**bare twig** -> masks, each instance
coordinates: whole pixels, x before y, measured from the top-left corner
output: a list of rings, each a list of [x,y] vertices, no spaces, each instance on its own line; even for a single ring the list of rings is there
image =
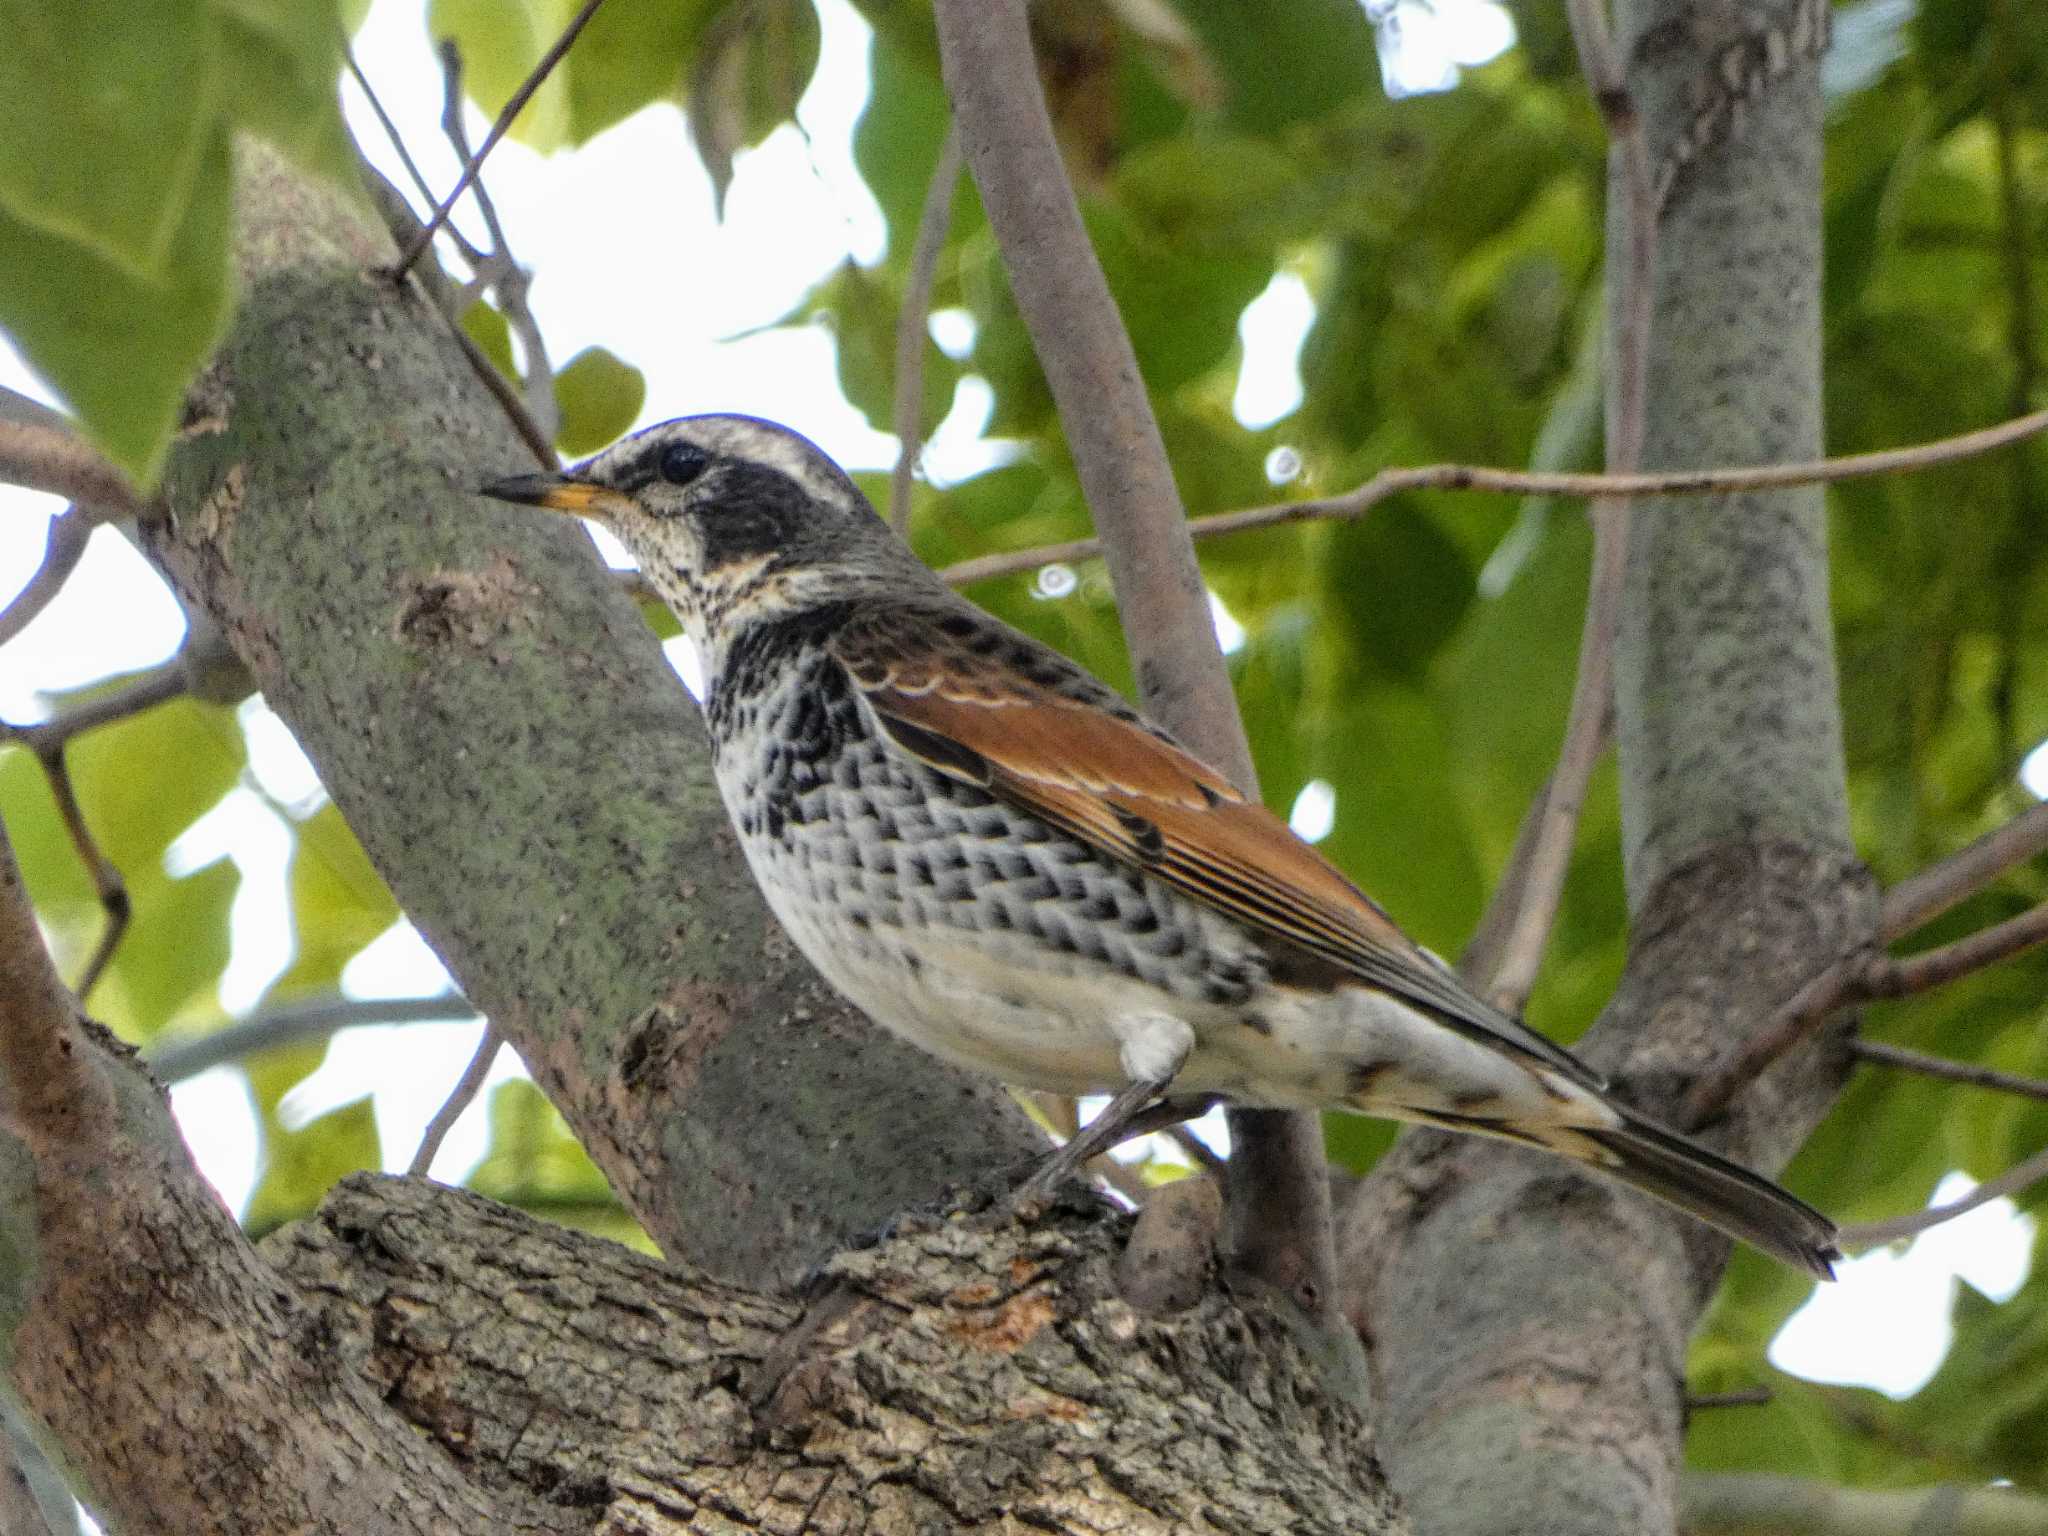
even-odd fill
[[[475,155],[469,159],[454,189],[441,201],[412,244],[403,251],[394,272],[401,277],[407,274],[447,219],[453,207],[475,179],[485,159],[508,130],[513,121],[563,57],[603,0],[587,0],[504,106]]]
[[[1683,1400],[1683,1407],[1687,1413],[1724,1408],[1764,1406],[1774,1401],[1774,1393],[1767,1385],[1716,1393],[1687,1394]]]
[[[1849,1042],[1850,1053],[1866,1062],[2048,1102],[2048,1079],[2032,1078],[1973,1063],[1960,1062],[1857,1036]]]
[[[200,1037],[154,1042],[143,1056],[155,1075],[166,1084],[181,1081],[218,1066],[269,1050],[325,1038],[342,1029],[356,1026],[411,1023],[470,1022],[477,1013],[459,994],[449,993],[434,997],[391,999],[322,998],[280,1005]]]
[[[0,481],[64,497],[95,521],[110,521],[142,515],[142,501],[124,474],[68,428],[0,419]]]
[[[22,745],[35,754],[48,782],[59,815],[90,877],[108,921],[82,970],[76,989],[81,1000],[89,999],[131,921],[132,905],[120,872],[101,850],[86,821],[69,773],[65,750],[72,739],[85,731],[147,710],[187,691],[189,672],[181,659],[175,659],[56,719],[32,726],[0,725],[0,741]]]
[[[1782,1009],[1726,1063],[1697,1081],[1685,1100],[1681,1120],[1694,1129],[1721,1113],[1736,1093],[1839,1010],[1868,1001],[1916,995],[1958,979],[2048,941],[2048,902],[1945,946],[1898,958],[1871,951],[1845,957],[1814,975]]]
[[[344,30],[342,40],[343,54],[346,66],[362,92],[418,194],[430,207],[435,201],[432,189],[414,160],[398,129],[360,65]],[[446,230],[465,260],[473,268],[481,265],[484,257],[455,226],[449,225]],[[465,161],[469,155],[465,148],[461,153]]]
[[[471,190],[491,241],[491,250],[473,263],[478,281],[487,282],[497,296],[500,311],[521,347],[523,367],[522,400],[537,430],[552,439],[561,426],[553,372],[542,334],[528,304],[529,276],[514,259],[484,182],[478,177]],[[471,156],[463,119],[462,61],[459,47],[452,38],[443,38],[438,49],[444,75],[443,129],[459,156],[467,163]]]
[[[1257,779],[1213,628],[1184,513],[1130,342],[1086,233],[1050,121],[1032,50],[1024,0],[936,0],[935,13],[943,71],[960,139],[1061,418],[1084,493],[1104,536],[1121,615],[1148,708],[1167,727],[1254,796]],[[1305,1301],[1319,1318],[1333,1317],[1335,1260],[1319,1127],[1314,1117],[1233,1112],[1231,1247],[1239,1263]]]
[[[1880,916],[1880,933],[1887,943],[1906,936],[1980,890],[2005,871],[2048,850],[2048,801],[2035,805],[1958,852],[1899,882],[1884,893]]]
[[[0,646],[14,639],[47,608],[79,563],[90,539],[93,525],[75,504],[49,522],[44,554],[35,572],[0,614]]]
[[[2002,1175],[1980,1185],[1959,1200],[1879,1222],[1846,1226],[1840,1234],[1843,1250],[1869,1249],[1911,1237],[1964,1215],[1992,1201],[2013,1195],[2048,1177],[2048,1148],[2043,1149]]]
[[[949,231],[955,195],[964,160],[957,130],[949,126],[930,178],[912,250],[896,329],[893,423],[899,441],[898,456],[892,473],[888,520],[900,534],[908,528],[914,470],[922,448],[922,401],[930,306],[937,267]]]
[[[1383,469],[1352,491],[1337,496],[1252,507],[1191,520],[1187,525],[1190,538],[1201,539],[1306,520],[1358,520],[1390,497],[1407,492],[1431,490],[1562,497],[1624,496],[1629,497],[1717,494],[1828,483],[1924,469],[1963,460],[2015,444],[2048,429],[2047,409],[1964,434],[1905,447],[1803,463],[1621,474],[1514,470],[1455,464]],[[957,563],[939,572],[950,584],[959,585],[1102,555],[1102,540],[1090,538],[985,556]]]
[[[1614,645],[1626,575],[1629,511],[1626,497],[1596,497],[1589,510],[1594,533],[1594,558],[1573,691],[1557,765],[1545,785],[1528,859],[1517,882],[1503,882],[1494,899],[1516,901],[1489,990],[1498,1006],[1518,1014],[1533,989],[1558,909],[1588,785],[1604,749],[1612,703]],[[1609,472],[1633,472],[1640,464],[1646,421],[1648,364],[1654,289],[1657,211],[1640,121],[1599,0],[1570,0],[1567,9],[1584,76],[1607,125],[1610,143],[1610,187],[1620,206],[1609,216],[1620,223],[1621,269],[1610,312],[1605,459]]]
[[[1196,1167],[1212,1173],[1221,1173],[1226,1166],[1225,1160],[1184,1123],[1168,1128],[1166,1134],[1185,1152]]]
[[[487,1021],[472,1057],[446,1099],[425,1128],[419,1145],[407,1170],[409,1175],[422,1176],[427,1174],[448,1133],[482,1088],[502,1044],[502,1039],[494,1025]]]

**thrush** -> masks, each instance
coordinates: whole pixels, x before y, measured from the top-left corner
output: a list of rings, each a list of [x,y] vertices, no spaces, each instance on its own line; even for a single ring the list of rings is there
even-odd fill
[[[619,537],[699,649],[716,779],[754,876],[789,937],[835,988],[877,1022],[937,1056],[1017,1085],[1112,1100],[1038,1180],[1049,1183],[1153,1113],[1173,1114],[1191,1101],[1356,1112],[1524,1143],[1639,1189],[1815,1275],[1830,1276],[1836,1227],[1783,1189],[1628,1108],[1572,1054],[1474,994],[1327,860],[1083,668],[955,595],[907,548],[838,465],[800,435],[756,418],[711,414],[651,426],[567,472],[499,479],[484,494],[593,518]]]

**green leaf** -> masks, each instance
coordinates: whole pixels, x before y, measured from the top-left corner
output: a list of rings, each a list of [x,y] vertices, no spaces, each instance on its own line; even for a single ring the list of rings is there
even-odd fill
[[[338,811],[331,803],[298,825],[289,872],[289,884],[296,935],[294,962],[272,988],[275,996],[292,998],[334,989],[348,960],[391,927],[399,915],[399,907]]]
[[[748,0],[727,6],[705,35],[691,78],[686,106],[691,135],[712,181],[715,208],[722,219],[725,194],[731,182],[734,157],[739,150],[759,142],[790,118],[817,65],[821,32],[812,0]]]
[[[508,323],[503,313],[479,298],[464,310],[458,322],[463,330],[498,371],[514,383],[519,382],[519,375],[513,351]]]
[[[516,1080],[498,1085],[489,1102],[490,1149],[467,1182],[479,1192],[566,1225],[617,1241],[651,1255],[659,1251],[619,1204],[603,1176],[572,1135],[562,1117],[530,1081]]]
[[[431,0],[427,24],[434,39],[453,39],[462,54],[464,90],[494,121],[576,13],[577,7],[568,0]],[[510,126],[510,135],[546,154],[571,142],[569,92],[570,60],[566,57],[539,86]]]
[[[132,919],[92,1000],[94,1015],[130,1043],[146,1044],[187,1011],[219,1016],[217,988],[230,956],[230,908],[241,881],[236,865],[224,858],[182,879],[170,880],[158,873],[130,883]]]
[[[205,0],[158,0],[142,6],[87,0],[3,0],[0,11],[0,210],[22,229],[130,284],[175,282],[196,205],[209,201],[208,181],[224,165],[225,141],[216,122],[223,85],[218,18]],[[20,280],[0,249],[0,289]]]
[[[198,158],[176,225],[156,264],[157,277],[144,277],[94,246],[33,226],[0,208],[0,325],[72,408],[89,439],[142,486],[151,486],[160,470],[185,390],[224,331],[229,309],[227,254],[231,215],[231,171],[226,131],[216,127]]]
[[[652,102],[680,99],[690,59],[718,6],[716,0],[608,0],[591,19],[565,60],[569,114],[568,135],[570,143],[581,144]]]
[[[233,86],[227,104],[244,124],[296,158],[307,169],[351,188],[355,183],[353,147],[340,110],[338,79],[342,66],[342,20],[333,0],[213,0],[219,18],[227,75]]]
[[[253,1238],[310,1213],[335,1183],[352,1173],[383,1166],[372,1098],[365,1097],[332,1111],[296,1130],[285,1130],[275,1117],[275,1103],[299,1077],[277,1086],[291,1072],[289,1067],[257,1065],[249,1070],[253,1082],[264,1080],[259,1099],[268,1097],[266,1089],[277,1089],[264,1120],[263,1173],[244,1217],[244,1226]]]
[[[638,416],[646,396],[645,374],[599,345],[578,352],[555,376],[555,390],[561,421],[555,444],[565,455],[583,455],[597,450],[623,434]]]
[[[1454,634],[1477,595],[1475,573],[1461,549],[1415,499],[1401,498],[1375,509],[1366,519],[1334,529],[1322,566],[1331,617],[1345,623],[1352,640],[1367,663],[1393,677],[1414,680]]]
[[[1271,0],[1261,7],[1254,25],[1235,0],[1180,0],[1176,7],[1197,35],[1208,59],[1224,83],[1224,118],[1235,126],[1266,132],[1328,113],[1356,94],[1380,89],[1374,36],[1364,8],[1353,0]]]

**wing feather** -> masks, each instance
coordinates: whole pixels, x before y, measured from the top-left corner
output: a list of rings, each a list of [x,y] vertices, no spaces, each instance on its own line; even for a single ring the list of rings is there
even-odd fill
[[[921,624],[856,621],[833,639],[834,652],[892,744],[938,771],[981,788],[1254,929],[1311,953],[1420,1008],[1462,1034],[1536,1061],[1596,1089],[1602,1080],[1562,1048],[1481,1000],[1403,934],[1382,909],[1264,807],[1247,801],[1224,777],[1143,722],[1117,697],[1067,660],[971,610],[948,610]]]

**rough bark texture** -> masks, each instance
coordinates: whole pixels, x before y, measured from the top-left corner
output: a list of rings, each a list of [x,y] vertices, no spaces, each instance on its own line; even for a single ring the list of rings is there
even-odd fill
[[[1636,0],[1625,18],[1631,88],[1642,111],[1649,152],[1669,190],[1660,235],[1643,466],[1656,469],[1798,461],[1821,458],[1821,105],[1812,29],[1802,58],[1799,19],[1813,0],[1781,0],[1770,6],[1694,0]],[[1824,494],[1819,486],[1757,495],[1654,499],[1634,508],[1616,678],[1624,837],[1633,902],[1698,847],[1734,836],[1846,848],[1848,834],[1840,724],[1828,604]],[[1782,56],[1787,72],[1772,77],[1769,64]]]
[[[1870,939],[1875,892],[1849,850],[1818,491],[1635,509],[1618,654],[1617,712],[1633,927],[1628,974],[1583,1052],[1643,1108],[1670,1118],[1685,1087],[1826,963]],[[1339,1252],[1354,1260],[1347,1302],[1371,1346],[1388,1473],[1419,1529],[1433,1533],[1648,1533],[1674,1528],[1685,1343],[1725,1261],[1726,1241],[1636,1198],[1518,1152],[1419,1134],[1405,1138],[1346,1211]],[[1799,0],[1768,8],[1648,0],[1631,20],[1630,84],[1667,177],[1650,376],[1647,467],[1818,455],[1818,100],[1812,49],[1794,47]],[[1829,1105],[1845,1068],[1838,1030],[1777,1065],[1705,1139],[1755,1167],[1779,1169]],[[1714,105],[1739,80],[1743,103]]]
[[[1057,1209],[1030,1229],[937,1218],[832,1260],[799,1303],[740,1290],[433,1184],[360,1176],[337,1188],[317,1218],[276,1235],[264,1251],[318,1306],[335,1351],[484,1487],[519,1489],[560,1510],[558,1529],[646,1536],[737,1532],[886,1533],[963,1532],[1296,1533],[1388,1531],[1393,1523],[1366,1427],[1319,1390],[1319,1372],[1295,1344],[1284,1311],[1259,1297],[1216,1293],[1172,1319],[1143,1317],[1118,1296],[1112,1275],[1121,1227],[1094,1210]]]
[[[175,521],[151,530],[151,546],[185,596],[216,619],[302,745],[400,901],[479,1007],[514,1044],[630,1208],[665,1250],[734,1277],[789,1280],[854,1234],[948,1185],[1030,1157],[1044,1143],[998,1087],[951,1071],[884,1036],[818,984],[759,902],[710,777],[699,716],[648,632],[571,522],[482,502],[471,487],[520,466],[524,451],[425,303],[376,270],[391,252],[354,212],[266,158],[253,157],[242,195],[244,293],[237,325],[196,398],[166,486]]]

